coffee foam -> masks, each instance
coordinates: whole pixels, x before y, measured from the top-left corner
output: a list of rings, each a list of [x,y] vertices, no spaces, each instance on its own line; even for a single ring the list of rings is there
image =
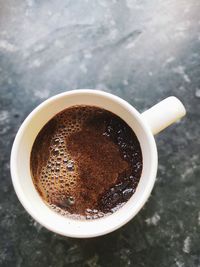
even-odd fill
[[[116,119],[115,115],[102,109],[88,106],[77,106],[67,109],[58,114],[51,120],[47,123],[39,134],[33,146],[31,157],[31,165],[33,180],[35,186],[45,202],[54,210],[61,215],[78,219],[96,219],[110,214],[120,208],[134,192],[133,190],[127,194],[126,188],[121,188],[122,179],[126,179],[127,184],[127,178],[122,175],[121,180],[117,182],[119,172],[129,171],[130,165],[125,159],[126,154],[118,148],[123,146],[122,139],[120,136],[116,139],[112,125],[107,125],[107,130],[100,136],[95,136],[102,128],[103,123],[101,122],[102,116],[109,116]],[[98,153],[101,147],[97,147],[95,151],[95,140],[98,140],[104,137],[106,142],[102,141],[104,155],[107,155],[110,164],[100,157],[94,153]],[[116,194],[121,197],[121,202],[110,208],[110,201],[116,199]],[[81,161],[77,156],[79,153],[86,156],[86,161]],[[91,143],[94,151],[92,158],[87,159],[88,153],[91,154]],[[88,159],[91,165],[97,165],[95,169],[86,164]],[[81,170],[85,165],[86,171],[86,177]],[[136,138],[131,130],[130,131],[134,135],[127,138],[130,140]],[[94,181],[87,180],[92,173]],[[135,179],[135,188],[140,179]],[[121,127],[121,119],[117,118],[119,125]],[[90,139],[90,129],[94,132]],[[93,190],[97,190],[97,200]],[[85,191],[83,190],[85,185],[89,188]],[[119,128],[115,133],[121,134]],[[87,173],[87,167],[91,170]],[[96,205],[97,201],[102,205]],[[84,194],[88,197],[86,201]],[[133,185],[132,181],[128,186]],[[124,193],[128,196],[125,199]],[[116,146],[116,140],[119,140]],[[86,184],[83,183],[86,178]],[[96,138],[92,140],[92,136]],[[89,152],[85,153],[86,149]],[[97,163],[94,162],[97,158]]]
[[[43,196],[47,203],[52,203],[56,203],[56,205],[62,205],[61,200],[65,201],[68,195],[69,204],[74,202],[73,196],[74,190],[77,184],[78,176],[78,167],[68,152],[66,148],[66,141],[67,137],[73,133],[81,130],[82,124],[86,118],[87,114],[80,113],[80,109],[76,109],[71,112],[68,109],[67,115],[61,114],[56,116],[56,123],[58,126],[56,132],[52,137],[49,150],[49,156],[48,160],[43,168],[39,178],[40,183],[36,183],[38,188],[41,191]],[[55,206],[54,204],[50,205]]]

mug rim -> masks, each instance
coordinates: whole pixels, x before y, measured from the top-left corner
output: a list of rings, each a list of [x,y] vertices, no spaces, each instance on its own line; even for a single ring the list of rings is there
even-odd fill
[[[140,210],[146,202],[150,195],[154,185],[157,171],[158,159],[157,153],[157,149],[154,137],[150,129],[147,125],[142,118],[140,113],[130,104],[126,101],[119,97],[110,93],[94,89],[75,89],[77,90],[72,90],[55,95],[47,99],[37,106],[25,119],[18,130],[12,147],[11,154],[10,162],[11,168],[11,176],[13,185],[18,198],[22,205],[29,214],[38,222],[46,228],[58,234],[65,236],[73,237],[82,238],[94,237],[106,234],[115,230],[119,228],[125,224],[133,218]],[[125,220],[121,223],[111,229],[107,227],[107,230],[101,230],[94,234],[88,235],[77,233],[79,234],[74,234],[74,232],[71,236],[68,232],[66,235],[65,231],[60,231],[56,230],[51,227],[46,223],[40,220],[39,215],[37,218],[35,215],[26,204],[25,199],[21,195],[20,191],[20,187],[17,183],[19,179],[16,169],[15,160],[17,156],[17,151],[20,141],[20,137],[26,129],[26,126],[30,123],[32,119],[44,106],[49,105],[54,101],[56,101],[63,97],[73,94],[83,94],[86,93],[98,95],[102,95],[106,97],[114,99],[118,105],[125,105],[132,109],[131,116],[137,116],[137,118],[142,127],[145,132],[145,134],[148,138],[148,142],[151,147],[151,153],[154,158],[151,163],[151,177],[149,185],[146,189],[145,198],[144,196],[137,210],[133,213]],[[107,216],[110,217],[116,213]],[[119,208],[122,209],[123,207]]]

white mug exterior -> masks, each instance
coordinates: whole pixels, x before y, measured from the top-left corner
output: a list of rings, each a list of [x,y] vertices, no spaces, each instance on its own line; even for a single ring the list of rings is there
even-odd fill
[[[148,114],[140,114],[135,108],[125,101],[118,97],[111,94],[96,90],[83,89],[65,92],[52,97],[45,101],[30,113],[21,126],[17,134],[12,148],[11,157],[11,175],[15,191],[21,203],[27,211],[35,220],[48,229],[56,233],[66,236],[80,238],[93,237],[103,235],[113,231],[122,226],[133,218],[143,206],[147,200],[152,190],[155,181],[157,169],[157,150],[153,134],[164,128],[164,124],[159,128],[158,122],[155,124],[148,125],[147,120],[152,117],[152,112]],[[30,170],[30,155],[33,143],[38,133],[45,124],[54,116],[61,111],[73,105],[91,105],[106,109],[114,113],[123,119],[133,130],[137,136],[141,146],[143,158],[143,168],[141,177],[136,191],[127,203],[113,214],[96,220],[74,220],[58,214],[49,208],[44,202],[36,190],[32,181]],[[173,119],[171,119],[171,123],[185,114],[185,109],[181,103],[176,102],[174,96],[171,102],[175,101],[175,105],[179,106],[178,111],[173,113]],[[167,117],[167,107],[164,112]]]

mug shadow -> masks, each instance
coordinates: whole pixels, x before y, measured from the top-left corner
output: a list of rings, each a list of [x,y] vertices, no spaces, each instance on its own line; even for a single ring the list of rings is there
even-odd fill
[[[130,260],[133,255],[132,252],[135,251],[140,251],[145,249],[148,247],[148,243],[145,237],[143,229],[144,217],[138,214],[134,219],[121,228],[109,234],[102,236],[93,238],[81,239],[68,238],[56,235],[54,239],[54,244],[61,242],[66,249],[66,257],[68,261],[72,260],[77,258],[77,263],[72,266],[79,266],[78,263],[79,262],[81,266],[87,266],[91,267],[100,266],[126,266]]]

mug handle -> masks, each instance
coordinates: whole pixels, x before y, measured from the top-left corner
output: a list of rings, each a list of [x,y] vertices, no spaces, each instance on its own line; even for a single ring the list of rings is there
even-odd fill
[[[154,135],[158,133],[181,118],[185,116],[186,112],[185,108],[181,101],[177,98],[173,96],[171,96],[163,100],[149,109],[145,111],[141,114],[143,119],[147,123],[151,130],[153,134]]]

